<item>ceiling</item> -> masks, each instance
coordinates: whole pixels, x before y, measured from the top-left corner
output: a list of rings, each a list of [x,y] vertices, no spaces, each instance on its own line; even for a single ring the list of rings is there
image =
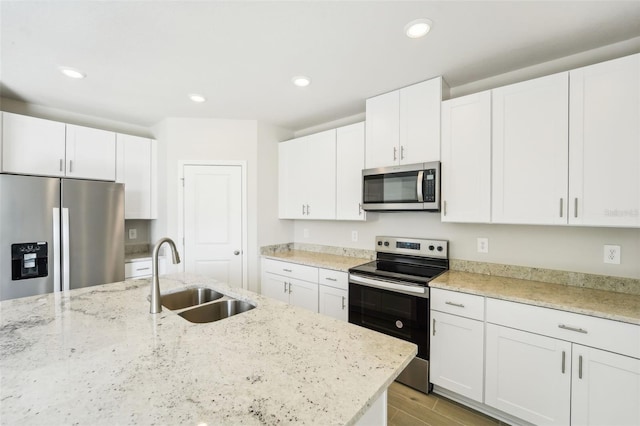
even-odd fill
[[[1,97],[148,127],[167,117],[204,117],[259,120],[294,130],[305,128],[363,112],[366,98],[442,74],[451,87],[640,36],[640,1],[186,1],[0,1],[0,91]],[[434,22],[432,31],[423,39],[409,39],[403,34],[405,23],[425,16]],[[59,73],[58,66],[71,66],[88,74],[84,80],[72,80]],[[302,74],[310,77],[313,83],[304,89],[292,86],[291,77]],[[188,93],[200,93],[209,100],[199,105],[188,99]]]

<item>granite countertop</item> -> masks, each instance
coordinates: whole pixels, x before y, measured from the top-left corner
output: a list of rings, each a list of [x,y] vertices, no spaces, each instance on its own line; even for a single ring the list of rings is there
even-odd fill
[[[262,257],[278,260],[290,262],[304,265],[347,272],[349,268],[366,263],[371,261],[371,259],[322,253],[299,250],[290,250],[276,253],[263,254]]]
[[[246,290],[226,286],[198,276],[177,274],[161,278],[161,292],[196,285],[205,285],[233,297],[255,304],[255,309],[213,323],[193,324],[166,309],[155,315],[149,314],[149,280],[133,280],[45,295],[0,302],[0,418],[3,424],[225,424],[353,424],[385,390],[416,354],[416,345],[267,298]]]
[[[450,270],[429,283],[430,287],[456,291],[539,306],[557,309],[640,325],[640,296],[629,294],[534,281]]]

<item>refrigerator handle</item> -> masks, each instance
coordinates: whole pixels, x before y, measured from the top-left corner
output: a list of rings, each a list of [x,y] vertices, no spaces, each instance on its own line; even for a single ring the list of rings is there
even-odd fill
[[[52,269],[54,278],[53,289],[54,292],[58,292],[61,290],[60,279],[60,267],[61,263],[60,252],[61,247],[60,242],[60,208],[54,207],[52,212],[53,234],[53,245],[52,249],[53,255]]]
[[[70,279],[69,275],[70,271],[69,246],[69,208],[62,208],[62,252],[63,250],[62,269],[63,285],[62,290],[70,290]]]

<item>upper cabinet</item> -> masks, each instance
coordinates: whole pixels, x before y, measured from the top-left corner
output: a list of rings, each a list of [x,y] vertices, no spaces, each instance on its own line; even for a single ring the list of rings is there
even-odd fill
[[[492,221],[498,223],[539,224],[567,224],[568,152],[568,112],[569,78],[568,73],[561,73],[503,87],[493,90],[493,108],[492,125],[493,129],[492,182]]]
[[[364,169],[365,141],[365,122],[338,128],[336,138],[336,220],[366,220],[366,214],[362,208],[362,169]]]
[[[570,95],[569,112],[570,116],[569,147],[569,223],[580,225],[634,227],[640,226],[640,54],[618,59],[570,71]]]
[[[448,89],[440,76],[433,79],[371,98],[366,100],[366,145],[365,168],[372,168],[440,160],[440,112],[443,90]]]
[[[121,134],[117,134],[117,182],[125,184],[125,219],[157,219],[157,154],[156,141],[151,139]]]
[[[10,113],[3,112],[2,172],[9,173],[115,181],[116,157],[115,133],[111,132]]]
[[[491,218],[491,91],[487,91],[442,102],[442,160],[441,168],[442,172],[441,195],[443,200],[441,218],[443,222],[464,222],[489,223]]]
[[[336,129],[327,131],[279,143],[279,217],[291,219],[336,219]]]

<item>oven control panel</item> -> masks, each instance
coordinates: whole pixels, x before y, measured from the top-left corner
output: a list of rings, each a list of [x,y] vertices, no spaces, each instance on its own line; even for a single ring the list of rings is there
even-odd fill
[[[376,252],[403,254],[426,257],[430,257],[448,259],[448,240],[443,240],[421,239],[397,237],[377,236],[376,239]]]

